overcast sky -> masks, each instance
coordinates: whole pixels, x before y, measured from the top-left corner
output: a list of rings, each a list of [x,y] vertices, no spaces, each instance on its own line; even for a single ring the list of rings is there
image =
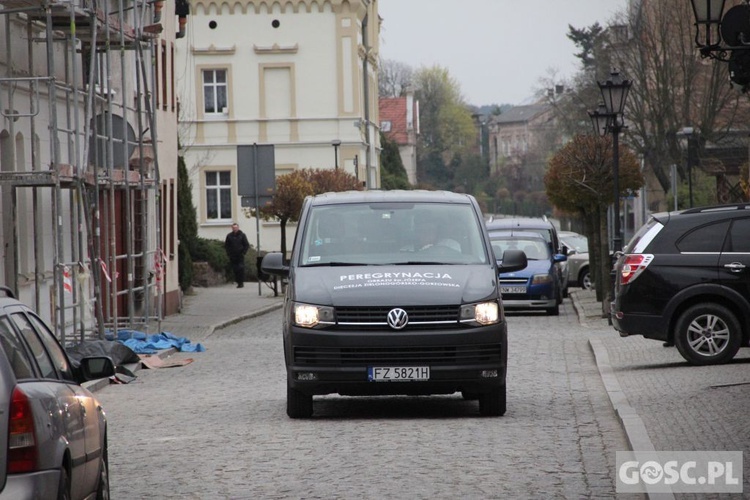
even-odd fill
[[[381,58],[404,62],[415,69],[437,65],[448,69],[451,76],[458,81],[465,100],[472,105],[505,104],[525,104],[540,85],[540,79],[547,77],[551,68],[564,78],[568,78],[580,69],[575,46],[566,36],[569,24],[577,28],[587,27],[598,21],[602,26],[606,26],[616,12],[623,10],[627,4],[626,0],[379,0],[379,13],[383,20],[381,29],[380,50]]]

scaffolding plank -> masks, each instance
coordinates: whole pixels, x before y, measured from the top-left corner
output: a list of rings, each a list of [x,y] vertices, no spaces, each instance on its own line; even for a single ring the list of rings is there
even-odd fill
[[[49,171],[35,171],[33,172],[0,172],[0,183],[22,186],[54,186],[56,183],[57,176],[55,172]]]

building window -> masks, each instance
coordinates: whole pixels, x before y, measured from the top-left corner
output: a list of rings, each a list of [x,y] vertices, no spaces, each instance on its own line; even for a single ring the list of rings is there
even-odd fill
[[[227,71],[223,69],[214,69],[212,70],[203,70],[204,109],[204,112],[214,114],[226,113],[227,105]]]
[[[231,175],[230,171],[211,171],[206,173],[206,207],[208,220],[231,220],[232,216],[231,197]]]
[[[386,133],[391,131],[391,121],[382,121],[380,127],[382,132]]]

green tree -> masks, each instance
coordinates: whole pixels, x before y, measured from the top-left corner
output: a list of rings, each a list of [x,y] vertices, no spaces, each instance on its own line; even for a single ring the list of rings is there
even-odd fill
[[[416,97],[420,104],[420,134],[417,147],[418,177],[421,184],[433,185],[440,188],[450,189],[454,175],[450,167],[454,156],[474,146],[478,139],[471,113],[462,96],[457,81],[451,77],[447,69],[437,66],[429,68],[421,68],[415,72],[413,82]]]
[[[611,285],[609,277],[609,248],[607,234],[607,207],[614,202],[613,143],[611,136],[603,137],[588,135],[577,135],[551,158],[549,168],[544,180],[548,198],[557,208],[565,212],[578,215],[584,220],[586,235],[591,243],[590,248],[591,267],[596,284],[597,300],[602,301],[605,307],[608,303],[603,301],[603,293],[610,290]],[[636,156],[630,149],[621,145],[619,153],[619,188],[621,193],[634,192],[641,188],[644,182]]]
[[[180,288],[184,291],[191,287],[193,276],[192,256],[198,236],[197,225],[197,212],[192,199],[192,188],[183,156],[178,156],[178,173],[177,196],[178,210],[177,217],[178,239],[179,243],[178,250],[178,279]]]
[[[381,168],[381,185],[382,189],[410,189],[411,187],[405,170],[403,164],[397,143],[389,138],[381,132],[380,135],[380,141],[382,149],[380,162]]]

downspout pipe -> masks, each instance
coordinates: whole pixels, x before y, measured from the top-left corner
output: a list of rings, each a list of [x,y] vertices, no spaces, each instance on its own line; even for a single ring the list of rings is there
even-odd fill
[[[187,16],[190,14],[190,10],[188,0],[176,0],[175,7],[175,13],[178,17],[179,29],[176,33],[176,38],[180,39],[185,37],[186,33]]]
[[[369,79],[368,65],[369,49],[369,45],[367,32],[369,13],[366,13],[362,22],[362,38],[365,51],[365,55],[363,59],[363,88],[364,110],[365,132],[366,150],[365,161],[367,185],[368,190],[377,188],[374,174],[371,167],[371,150],[370,125]]]

